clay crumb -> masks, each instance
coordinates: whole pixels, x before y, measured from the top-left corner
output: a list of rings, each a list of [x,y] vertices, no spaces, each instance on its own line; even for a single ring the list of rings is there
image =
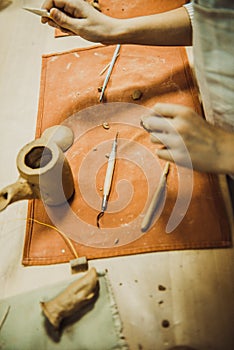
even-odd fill
[[[96,10],[101,11],[100,7],[99,2],[98,0],[94,0],[89,3],[96,9]]]
[[[142,92],[139,90],[134,90],[132,94],[132,99],[135,100],[139,100],[142,96]]]
[[[165,291],[166,289],[166,287],[160,284],[159,286],[158,284],[158,290],[161,291]]]
[[[102,92],[102,86],[100,86],[99,88],[98,86],[98,90],[97,88],[98,92]]]
[[[170,322],[169,321],[165,319],[165,320],[162,321],[162,327],[167,328],[170,326]]]
[[[109,129],[110,127],[109,123],[105,122],[103,122],[102,125],[104,129]]]

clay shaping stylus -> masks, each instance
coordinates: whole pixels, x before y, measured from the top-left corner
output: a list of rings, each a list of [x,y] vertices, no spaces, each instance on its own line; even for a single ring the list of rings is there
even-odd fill
[[[114,170],[116,157],[117,147],[117,143],[118,131],[115,138],[115,139],[113,143],[111,152],[109,156],[107,168],[105,178],[103,191],[103,195],[101,208],[101,212],[98,214],[97,219],[97,227],[100,228],[99,221],[100,219],[104,214],[107,208],[109,194],[110,192]]]
[[[23,9],[30,12],[40,16],[42,17],[46,17],[48,18],[50,17],[50,13],[45,9],[33,8],[24,7]]]

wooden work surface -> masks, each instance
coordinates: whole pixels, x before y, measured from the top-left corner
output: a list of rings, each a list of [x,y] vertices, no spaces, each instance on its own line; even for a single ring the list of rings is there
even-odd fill
[[[111,281],[123,323],[125,335],[131,350],[167,350],[174,346],[185,345],[201,350],[232,350],[234,346],[233,326],[234,322],[234,248],[220,249],[160,252],[90,261],[90,264],[98,269],[108,269]],[[40,7],[41,1],[28,1],[16,0],[0,11],[0,103],[1,113],[0,118],[1,144],[0,161],[0,184],[1,188],[15,181],[18,175],[15,160],[20,149],[28,142],[34,139],[38,105],[41,65],[41,54],[62,51],[76,47],[84,47],[92,44],[77,37],[55,39],[53,29],[40,25],[40,19],[20,9],[24,6]],[[38,267],[23,267],[21,263],[27,210],[27,201],[12,204],[7,210],[0,213],[0,298],[6,297],[62,280],[70,275],[70,264],[64,264]],[[225,199],[229,205],[225,181],[221,177]],[[162,327],[162,320],[168,320],[171,325],[166,328]],[[4,6],[8,1],[0,1],[0,8]],[[166,286],[165,292],[160,290],[159,285]]]

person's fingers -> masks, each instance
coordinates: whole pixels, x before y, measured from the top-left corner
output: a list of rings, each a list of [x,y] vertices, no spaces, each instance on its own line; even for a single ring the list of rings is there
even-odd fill
[[[45,0],[44,3],[43,3],[41,8],[47,10],[49,13],[52,8],[56,7],[55,2],[52,0]],[[54,26],[49,19],[50,18],[44,17],[42,15],[41,19],[41,23],[44,24],[48,23],[49,25],[53,27],[57,28],[59,27]]]
[[[187,107],[182,105],[166,103],[157,103],[152,109],[154,113],[162,116],[170,118],[174,118],[178,116],[183,116],[188,113],[188,109],[189,110],[191,114],[190,108]]]
[[[76,35],[76,34],[67,29],[63,28],[58,25],[53,21],[48,19],[48,21],[47,21],[50,26],[54,28],[58,29],[63,32],[72,36],[72,35]]]
[[[156,152],[156,153],[160,159],[162,159],[168,161],[174,162],[174,160],[171,153],[168,149],[164,148],[160,149],[159,148]]]
[[[51,19],[55,21],[61,26],[61,21],[63,21],[63,28],[65,24],[66,25],[72,25],[69,21],[70,18],[86,18],[86,14],[90,11],[90,7],[92,10],[92,7],[88,2],[84,1],[77,2],[75,1],[70,1],[66,2],[63,0],[47,0],[49,1],[45,1],[42,7],[43,8],[50,12],[50,15]],[[41,21],[43,24],[48,23],[51,25],[48,18],[44,17],[42,17]]]
[[[42,6],[42,8],[44,8],[50,11],[50,9],[54,8],[63,9],[67,8],[67,9],[66,13],[67,11],[68,13],[69,9],[72,9],[72,12],[76,6],[77,7],[78,4],[77,1],[72,0],[68,1],[62,0],[45,0]]]
[[[47,18],[47,22],[50,26],[54,28],[61,29],[61,27],[52,20],[51,20]]]
[[[42,8],[48,10],[48,11],[53,7],[55,7],[55,4],[53,0],[45,0],[42,5]]]
[[[41,23],[44,24],[49,23],[49,19],[47,17],[43,17],[42,15],[41,19]]]
[[[79,22],[75,19],[68,16],[63,12],[55,8],[52,8],[50,12],[50,16],[52,21],[57,25],[62,28],[64,28],[75,34],[77,34],[78,26]],[[51,22],[50,24],[52,25]],[[74,28],[74,31],[73,30]]]
[[[158,138],[156,133],[151,133],[150,136],[150,141],[153,143],[158,144],[162,144],[161,140]]]
[[[174,135],[162,133],[154,133],[154,132],[150,134],[151,138],[151,142],[155,143],[156,144],[161,144],[168,148],[172,148],[170,149],[176,148],[178,147],[178,143],[183,141],[177,138],[179,137],[175,134]]]
[[[150,132],[151,132],[157,131],[169,133],[167,132],[173,132],[173,127],[171,123],[171,121],[166,118],[157,116],[152,116],[148,117],[144,117],[143,121],[142,119],[142,124],[145,129]]]

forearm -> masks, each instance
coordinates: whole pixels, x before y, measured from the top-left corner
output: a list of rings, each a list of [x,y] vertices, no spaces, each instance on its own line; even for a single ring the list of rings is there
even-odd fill
[[[68,1],[62,0],[46,0],[42,6],[50,12],[50,18],[42,18],[42,22],[80,36],[87,40],[95,42],[100,42],[104,44],[137,44],[157,46],[161,46],[182,45],[182,46],[191,45],[192,39],[192,30],[189,16],[187,10],[183,7],[170,11],[158,14],[146,16],[136,17],[128,19],[119,19],[108,16],[97,11],[87,1],[73,0]]]
[[[109,34],[109,40],[111,43],[132,44],[137,44],[157,46],[188,46],[192,44],[192,32],[191,23],[187,12],[185,8],[181,7],[180,8],[159,14],[139,17],[121,20],[117,20]]]

